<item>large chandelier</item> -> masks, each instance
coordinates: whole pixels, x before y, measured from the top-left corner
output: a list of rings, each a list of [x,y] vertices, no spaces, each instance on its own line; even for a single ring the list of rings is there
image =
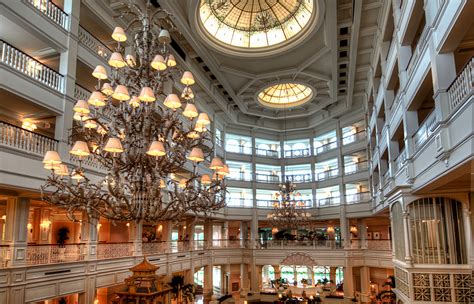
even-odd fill
[[[294,230],[299,228],[308,224],[312,214],[305,209],[305,202],[301,197],[301,193],[296,192],[296,187],[293,182],[292,182],[287,179],[284,183],[279,185],[279,191],[275,195],[275,200],[273,204],[273,210],[267,215],[267,219],[269,220],[273,227],[280,229],[287,229]]]
[[[112,71],[109,76],[104,66],[97,66],[92,74],[99,82],[87,101],[79,100],[74,107],[74,121],[71,138],[73,145],[69,152],[77,164],[71,168],[62,162],[57,151],[48,151],[43,159],[44,167],[52,171],[42,189],[43,193],[52,192],[42,197],[49,203],[66,209],[71,219],[79,211],[86,211],[89,216],[98,216],[117,221],[141,221],[154,222],[168,219],[177,220],[190,212],[200,216],[205,216],[225,206],[225,188],[224,177],[228,172],[228,167],[217,157],[213,158],[209,166],[208,174],[198,175],[198,165],[212,154],[212,144],[206,128],[210,123],[207,113],[199,113],[194,103],[194,95],[190,86],[195,83],[192,72],[178,70],[176,61],[168,46],[171,41],[169,33],[163,26],[171,24],[169,15],[160,8],[152,12],[150,2],[143,12],[138,6],[129,2],[127,11],[121,15],[133,15],[130,25],[140,24],[140,28],[134,31],[133,40],[127,44],[126,54],[124,42],[128,40],[125,29],[116,27],[111,37],[118,43],[108,62]],[[87,177],[83,162],[97,161],[106,172],[106,177],[95,182]],[[174,79],[179,79],[184,88],[180,97],[172,91]],[[189,160],[193,169],[187,172],[182,169]],[[154,31],[153,27],[162,27],[160,31]],[[183,107],[181,98],[187,102]]]

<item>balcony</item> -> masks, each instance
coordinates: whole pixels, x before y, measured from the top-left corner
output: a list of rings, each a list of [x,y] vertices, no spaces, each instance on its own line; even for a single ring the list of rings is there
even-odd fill
[[[62,94],[64,83],[64,76],[53,70],[35,59],[31,57],[2,40],[0,40],[1,52],[0,63],[4,64],[26,76]]]
[[[83,251],[84,253],[84,244],[80,243],[75,244],[67,244],[63,245],[53,244],[48,244],[28,245],[26,253],[26,261],[28,265],[55,264],[60,263],[82,261],[84,258]]]
[[[285,179],[294,183],[302,183],[311,182],[312,180],[312,174],[308,173],[304,174],[293,174],[285,175]]]
[[[334,168],[334,169],[327,170],[322,172],[316,173],[316,180],[319,181],[326,180],[328,179],[337,177],[339,174],[339,170],[338,168]]]
[[[349,164],[345,166],[344,167],[344,173],[345,175],[349,175],[361,172],[362,171],[366,171],[368,168],[368,162],[366,161],[361,161],[355,163]]]
[[[239,198],[231,197],[227,199],[226,204],[227,204],[226,207],[233,208],[253,208],[253,199],[251,198]]]
[[[399,154],[395,160],[394,162],[395,166],[395,172],[398,172],[403,166],[406,161],[406,151],[404,148]]]
[[[227,143],[225,146],[225,151],[231,153],[244,154],[251,155],[252,153],[252,148],[248,146],[240,145],[236,145]]]
[[[278,249],[293,248],[327,250],[342,249],[342,240],[264,240],[262,241],[258,241],[259,249]]]
[[[255,179],[257,182],[272,183],[279,183],[280,181],[280,176],[275,174],[269,174],[259,173],[255,173]]]
[[[358,192],[360,193],[349,194],[345,196],[346,202],[346,204],[352,204],[364,202],[367,202],[371,200],[371,196],[370,192]]]
[[[449,111],[449,115],[452,115],[463,104],[473,95],[474,89],[474,58],[471,58],[462,71],[448,89]]]
[[[330,142],[318,147],[315,147],[314,151],[315,155],[321,154],[323,153],[334,149],[337,148],[337,141],[332,141],[334,142]]]
[[[359,131],[353,134],[347,135],[342,138],[342,143],[343,145],[347,145],[367,139],[366,138],[366,131],[364,130],[360,131]]]
[[[14,125],[4,122],[0,121],[0,145],[20,150],[25,152],[43,156],[46,152],[50,150],[57,150],[58,142],[54,139],[26,130]]]
[[[280,156],[280,155],[279,151],[275,150],[265,149],[256,148],[255,151],[256,155],[261,156],[275,158],[279,158]]]
[[[309,148],[305,148],[303,149],[297,149],[284,151],[284,158],[295,158],[308,157],[311,155],[310,150]]]
[[[437,115],[436,117],[436,112],[433,110],[429,116],[425,119],[413,137],[413,142],[415,151],[418,151],[423,144],[430,138],[431,134],[433,134],[434,128],[436,127],[438,120]]]
[[[54,23],[58,25],[63,29],[67,30],[69,26],[68,18],[69,16],[62,9],[55,5],[52,1],[48,0],[44,0],[40,1],[36,0],[27,0],[26,2],[35,8]]]
[[[82,45],[94,54],[96,57],[105,62],[110,56],[112,52],[107,46],[98,39],[91,34],[87,30],[80,26],[79,29],[78,36],[80,45]]]
[[[340,205],[340,197],[336,196],[337,197],[330,197],[319,199],[318,200],[318,206],[321,207],[327,207]]]

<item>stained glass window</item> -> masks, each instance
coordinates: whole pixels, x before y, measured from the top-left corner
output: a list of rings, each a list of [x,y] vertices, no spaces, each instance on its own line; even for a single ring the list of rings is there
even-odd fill
[[[280,83],[268,87],[263,90],[258,94],[258,98],[259,102],[265,105],[272,107],[290,107],[300,105],[310,100],[313,96],[313,92],[311,88],[302,84],[296,83]]]

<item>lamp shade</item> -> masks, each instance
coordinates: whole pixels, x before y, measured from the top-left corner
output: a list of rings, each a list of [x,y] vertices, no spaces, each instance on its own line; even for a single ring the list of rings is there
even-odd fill
[[[156,99],[153,91],[152,88],[148,87],[143,87],[140,94],[138,98],[142,101],[147,102],[154,102]]]
[[[159,183],[159,187],[163,189],[164,188],[166,188],[166,184],[164,180],[160,179]]]
[[[158,39],[160,43],[162,43],[166,44],[171,42],[171,38],[169,33],[166,29],[162,29],[159,34],[159,35]]]
[[[61,165],[58,165],[58,169],[56,169],[55,173],[58,175],[65,176],[69,174],[68,168],[67,165],[63,164],[59,164]]]
[[[84,177],[84,173],[82,171],[78,170],[74,170],[71,175],[71,178],[78,181],[83,179]]]
[[[166,63],[168,67],[172,67],[176,66],[177,63],[175,58],[171,53],[167,58]]]
[[[166,155],[166,151],[162,141],[153,141],[150,146],[147,152],[145,153],[151,156],[155,156],[157,157]]]
[[[92,76],[98,79],[99,79],[103,80],[108,78],[107,76],[107,72],[104,66],[100,65],[97,65],[92,73]]]
[[[121,27],[115,27],[115,28],[111,36],[112,36],[113,39],[118,42],[123,42],[127,40],[127,37],[123,28]]]
[[[102,85],[101,92],[107,96],[108,96],[112,95],[114,91],[111,85],[109,84],[111,83],[105,83]]]
[[[137,66],[136,65],[136,60],[134,56],[130,54],[128,54],[127,56],[126,54],[125,60],[128,66],[133,67]]]
[[[214,157],[212,160],[210,165],[209,168],[213,170],[217,170],[223,168],[224,165],[222,161],[219,157]]]
[[[109,65],[116,68],[122,68],[126,66],[126,63],[123,58],[121,54],[117,52],[113,52],[108,62]]]
[[[202,174],[201,180],[201,184],[206,185],[210,185],[211,183],[211,179],[209,175],[205,174],[203,176]]]
[[[115,137],[112,137],[108,139],[104,148],[104,151],[112,153],[121,153],[123,152],[123,148],[120,139]]]
[[[194,131],[200,133],[205,132],[206,130],[206,129],[202,124],[196,123],[195,126]]]
[[[77,121],[85,121],[89,119],[90,117],[87,116],[83,114],[77,113],[76,112],[73,116],[73,119]]]
[[[187,85],[193,85],[195,82],[193,75],[190,71],[185,71],[182,76],[181,81],[182,84]]]
[[[195,162],[202,162],[204,159],[204,155],[202,149],[195,147],[191,150],[191,151],[188,157],[187,158],[192,161]]]
[[[229,173],[229,169],[227,165],[225,163],[222,168],[216,170],[217,174],[221,175],[222,176],[227,176]]]
[[[196,107],[195,105],[191,103],[187,103],[183,112],[183,114],[184,116],[189,118],[192,119],[198,116],[198,112]]]
[[[132,96],[132,97],[129,102],[129,105],[133,107],[134,108],[136,108],[140,106],[140,101],[138,97],[136,96]]]
[[[89,129],[93,129],[98,127],[98,125],[96,121],[90,119],[85,122],[84,127]]]
[[[97,129],[97,133],[102,134],[100,135],[104,135],[107,134],[107,130],[106,129],[99,125]]]
[[[183,179],[180,179],[178,186],[181,188],[185,188],[187,183],[187,180],[185,178],[181,178]]]
[[[105,96],[99,91],[95,91],[93,92],[92,92],[88,100],[88,103],[93,106],[98,107],[104,106],[106,104],[105,100]]]
[[[43,162],[46,166],[46,164],[53,165],[57,165],[62,163],[61,159],[57,151],[47,151],[43,159]]]
[[[116,99],[121,101],[125,101],[130,99],[130,95],[129,95],[127,87],[123,85],[118,85],[115,89],[113,95],[112,93],[112,97]]]
[[[89,106],[87,101],[83,100],[78,100],[74,106],[73,109],[74,112],[77,113],[82,114],[82,115],[90,113],[90,111]]]
[[[80,157],[84,157],[89,155],[90,153],[87,143],[83,141],[76,141],[74,145],[70,151],[69,152],[69,153]]]
[[[195,97],[194,93],[190,87],[185,87],[182,92],[181,97],[186,100],[190,100],[194,98]]]
[[[151,64],[152,68],[153,68],[159,71],[163,71],[166,70],[167,66],[167,65],[163,56],[159,55],[156,55],[152,61]]]
[[[192,139],[196,139],[200,137],[199,133],[195,131],[190,131],[189,133],[188,131],[187,137]]]
[[[208,113],[200,113],[196,122],[197,123],[202,125],[205,126],[210,124],[210,120],[207,114]]]
[[[165,98],[164,105],[167,107],[172,109],[176,109],[181,107],[181,103],[179,98],[177,94],[170,94]]]

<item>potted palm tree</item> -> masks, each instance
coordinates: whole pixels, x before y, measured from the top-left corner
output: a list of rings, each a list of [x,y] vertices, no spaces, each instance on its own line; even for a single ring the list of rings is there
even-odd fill
[[[68,237],[70,231],[69,230],[67,227],[62,227],[58,230],[57,235],[57,242],[59,246],[58,251],[59,256],[58,257],[59,260],[64,260],[65,256],[66,246],[65,248],[65,243],[68,239],[69,241],[69,235]]]

